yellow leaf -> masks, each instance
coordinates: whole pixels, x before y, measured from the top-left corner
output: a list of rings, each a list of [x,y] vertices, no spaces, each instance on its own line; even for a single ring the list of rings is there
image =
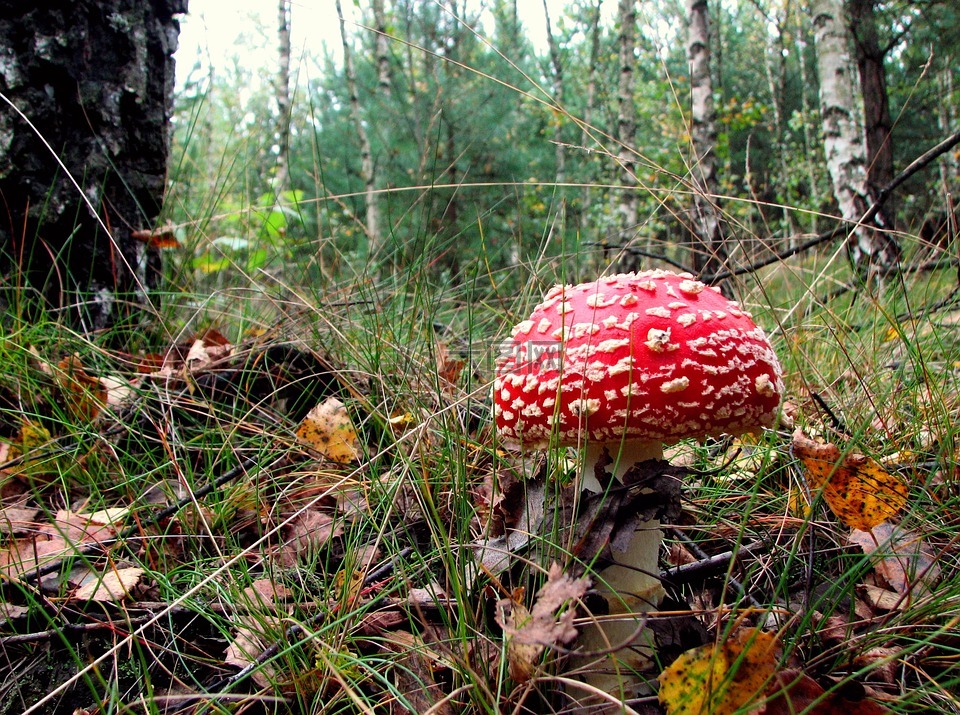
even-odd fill
[[[302,441],[332,461],[343,464],[358,460],[360,456],[359,441],[357,434],[346,408],[340,400],[331,397],[312,409],[301,423],[297,431],[297,437]]]
[[[777,657],[777,639],[775,634],[745,628],[721,643],[693,649],[684,653],[660,674],[659,698],[669,715],[726,715],[735,712],[759,695],[774,674]]]
[[[825,501],[833,513],[848,527],[868,531],[895,516],[906,503],[908,492],[906,484],[896,476],[889,473],[875,460],[860,454],[843,454],[835,444],[820,444],[808,438],[799,429],[793,436],[793,453],[804,463],[811,488],[818,491],[822,490]]]

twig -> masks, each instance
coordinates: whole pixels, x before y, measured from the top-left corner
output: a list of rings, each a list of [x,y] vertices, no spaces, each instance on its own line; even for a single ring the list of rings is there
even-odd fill
[[[680,541],[699,559],[703,561],[708,561],[712,558],[706,554],[694,541],[675,527],[668,530],[672,537]],[[725,583],[727,584],[750,602],[752,606],[758,609],[762,610],[766,607],[750,594],[746,590],[745,586],[737,579],[733,576],[728,574],[725,579]],[[673,569],[669,569],[661,574],[661,578],[670,581]],[[731,551],[730,561],[734,557]],[[751,545],[750,549],[755,548],[755,545]]]
[[[839,434],[849,437],[853,436],[844,423],[833,411],[818,392],[811,391],[810,396],[821,410],[825,412],[831,424],[833,430]]]

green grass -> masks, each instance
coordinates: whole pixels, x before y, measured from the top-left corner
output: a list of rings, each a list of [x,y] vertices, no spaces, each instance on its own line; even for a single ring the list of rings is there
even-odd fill
[[[143,591],[122,610],[72,603],[68,582],[37,590],[8,581],[6,600],[27,605],[31,615],[5,624],[5,635],[60,630],[38,643],[8,645],[6,676],[38,667],[59,669],[34,690],[6,684],[4,713],[24,709],[16,688],[36,699],[79,670],[84,675],[36,712],[100,703],[107,712],[162,712],[162,703],[177,701],[185,712],[279,711],[372,712],[392,707],[425,708],[415,682],[462,712],[530,711],[557,706],[554,656],[530,682],[519,686],[508,677],[506,646],[492,608],[512,587],[527,586],[527,605],[548,564],[527,556],[565,553],[546,533],[547,547],[516,555],[519,566],[498,580],[476,575],[469,544],[489,532],[489,487],[504,479],[511,462],[495,449],[487,403],[494,342],[535,302],[540,286],[509,296],[480,281],[464,286],[437,285],[424,270],[403,276],[292,290],[280,300],[253,284],[210,298],[180,294],[167,299],[166,331],[187,346],[198,329],[214,325],[238,343],[252,328],[269,329],[324,353],[364,442],[362,462],[341,466],[306,456],[292,447],[296,423],[268,389],[256,394],[236,391],[214,399],[192,377],[172,384],[141,379],[135,398],[91,421],[67,408],[56,375],[58,361],[74,354],[89,374],[137,377],[128,357],[106,349],[100,336],[80,337],[51,322],[8,323],[0,340],[6,440],[15,443],[22,419],[46,428],[51,438],[6,470],[6,484],[49,520],[58,509],[128,508],[123,526],[137,526],[125,544],[111,547],[109,563],[144,567]],[[876,296],[849,294],[821,301],[844,276],[842,265],[825,267],[821,256],[802,256],[743,283],[742,299],[771,331],[785,369],[795,425],[878,459],[888,457],[910,485],[910,502],[898,521],[921,536],[943,572],[929,596],[866,614],[862,599],[873,569],[865,556],[847,543],[847,531],[816,497],[808,512],[795,508],[804,475],[789,451],[789,428],[733,452],[688,445],[684,459],[703,475],[687,484],[680,530],[708,554],[742,550],[735,566],[676,592],[713,638],[739,622],[778,627],[784,658],[838,691],[860,682],[891,698],[886,704],[897,712],[957,712],[958,652],[954,635],[960,603],[957,556],[958,495],[955,472],[957,351],[952,311],[921,312],[950,290],[951,273],[892,281]],[[281,552],[295,515],[306,508],[332,516],[338,535],[284,562]],[[241,622],[259,634],[256,648],[279,647],[257,675],[238,680],[222,659]],[[262,577],[288,588],[291,598],[274,612],[243,590]],[[157,510],[210,484],[243,462],[238,475],[157,524],[150,521]],[[345,577],[387,564],[383,577],[361,598]],[[452,386],[439,378],[436,361],[442,353],[468,359]],[[108,616],[121,624],[79,641],[69,628]],[[810,398],[814,391],[848,432],[831,433],[829,417]],[[101,570],[107,562],[97,554],[76,559]],[[548,469],[562,477],[565,461],[551,458]],[[151,502],[142,497],[151,488],[168,495]],[[221,699],[204,691],[217,683],[226,688]],[[261,345],[246,337],[252,357]],[[48,598],[64,607],[51,614]]]

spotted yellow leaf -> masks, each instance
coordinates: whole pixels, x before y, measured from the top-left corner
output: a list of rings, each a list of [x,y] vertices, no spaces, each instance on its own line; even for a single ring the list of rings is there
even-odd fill
[[[799,429],[793,436],[793,453],[804,464],[811,490],[822,491],[825,501],[833,513],[848,527],[868,531],[895,516],[905,505],[908,494],[907,486],[900,478],[887,472],[878,462],[866,456],[858,454],[842,454],[840,449],[832,443],[820,444],[808,438]]]
[[[313,408],[302,421],[297,431],[297,437],[302,441],[332,461],[343,464],[358,460],[360,456],[359,441],[356,430],[344,405],[340,400],[331,397]]]
[[[661,673],[659,699],[669,715],[731,715],[761,695],[766,685],[774,675],[777,659],[777,639],[775,634],[752,629],[743,629],[721,642],[687,651]]]

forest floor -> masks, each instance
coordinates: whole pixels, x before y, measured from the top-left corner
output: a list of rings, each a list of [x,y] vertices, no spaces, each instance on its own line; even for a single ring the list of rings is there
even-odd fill
[[[578,517],[575,455],[558,451],[523,456],[500,447],[492,428],[490,386],[499,342],[549,285],[482,299],[408,282],[403,290],[351,285],[292,300],[262,298],[262,307],[225,289],[195,314],[154,328],[161,337],[120,352],[103,336],[80,336],[52,322],[9,318],[0,335],[0,647],[0,713],[200,713],[205,712],[498,713],[599,712],[676,713],[960,713],[960,473],[956,468],[960,398],[960,318],[952,270],[893,281],[879,292],[834,289],[817,257],[769,268],[755,284],[739,286],[741,300],[770,334],[786,370],[787,395],[778,427],[752,437],[678,445],[667,452],[671,473],[684,475],[682,512],[666,526],[661,566],[668,597],[649,615],[649,662],[641,674],[649,694],[622,701],[584,684],[584,673],[604,667],[609,652],[579,653],[576,635],[593,617],[591,552],[569,547]]]

